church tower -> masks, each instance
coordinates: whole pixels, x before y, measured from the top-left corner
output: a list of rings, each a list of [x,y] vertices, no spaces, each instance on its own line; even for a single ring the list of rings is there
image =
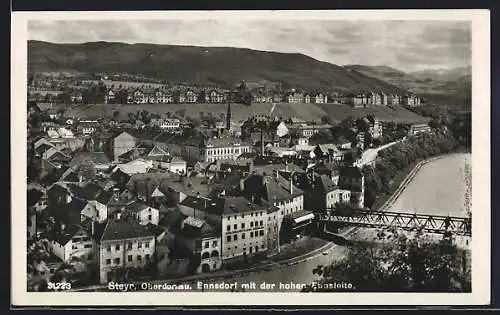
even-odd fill
[[[226,129],[228,132],[231,128],[231,118],[232,118],[230,102],[228,102],[227,112],[226,117]]]

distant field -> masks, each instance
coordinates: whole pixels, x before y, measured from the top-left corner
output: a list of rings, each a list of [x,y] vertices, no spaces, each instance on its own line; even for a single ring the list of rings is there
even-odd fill
[[[302,103],[298,104],[278,103],[275,107],[271,115],[285,119],[295,117],[308,121],[320,121],[323,116],[330,116],[333,121],[340,121],[350,116],[355,118],[364,116],[373,113],[382,121],[409,122],[423,122],[429,120],[403,108],[392,109],[384,107],[370,108],[353,108],[347,105],[335,104],[320,104]],[[151,113],[164,114],[168,112],[174,113],[179,110],[186,109],[186,115],[195,118],[200,117],[200,113],[212,113],[213,116],[218,117],[222,114],[226,114],[228,104],[114,104],[100,104],[96,105],[75,105],[67,106],[66,115],[71,116],[84,118],[99,117],[112,117],[115,110],[120,112],[118,119],[127,119],[127,113],[145,110]],[[243,121],[249,116],[269,115],[274,104],[266,103],[256,103],[249,106],[238,104],[232,104],[231,107],[233,121]]]
[[[340,121],[350,116],[356,118],[365,116],[369,114],[373,114],[381,121],[390,121],[404,123],[413,123],[428,122],[430,118],[423,117],[413,112],[402,107],[394,107],[394,108],[379,106],[381,107],[354,108],[350,106],[342,104],[314,104],[327,112],[329,116],[336,120]]]

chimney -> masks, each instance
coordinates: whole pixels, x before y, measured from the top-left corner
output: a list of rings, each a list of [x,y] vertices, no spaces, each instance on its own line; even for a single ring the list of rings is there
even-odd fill
[[[91,225],[91,236],[94,236],[95,232],[95,222],[96,221],[92,220]]]
[[[290,178],[290,188],[289,186],[290,190],[290,194],[293,194],[293,173],[292,176]]]

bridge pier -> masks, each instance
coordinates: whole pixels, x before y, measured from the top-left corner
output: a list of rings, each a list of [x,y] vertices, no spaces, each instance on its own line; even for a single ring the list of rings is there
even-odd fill
[[[454,238],[453,242],[456,247],[465,250],[471,250],[471,236],[457,235],[455,235]]]

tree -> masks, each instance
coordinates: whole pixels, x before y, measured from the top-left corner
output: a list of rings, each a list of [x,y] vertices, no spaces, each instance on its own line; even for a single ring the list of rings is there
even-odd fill
[[[134,123],[135,123],[138,118],[136,114],[132,112],[130,112],[127,114],[129,122],[133,124]]]
[[[357,291],[400,292],[408,291],[415,292],[471,292],[470,267],[466,257],[467,253],[458,249],[450,236],[445,236],[437,242],[423,236],[419,231],[410,236],[395,229],[389,230],[379,230],[376,237],[370,241],[357,242],[348,249],[347,256],[343,259],[325,267],[315,269],[314,272],[322,275],[321,284],[325,284],[343,282],[350,283],[355,286]],[[311,286],[304,291],[313,290]],[[323,291],[332,291],[332,289],[324,289]]]
[[[331,117],[327,115],[323,115],[321,118],[321,122],[324,124],[331,124]]]

